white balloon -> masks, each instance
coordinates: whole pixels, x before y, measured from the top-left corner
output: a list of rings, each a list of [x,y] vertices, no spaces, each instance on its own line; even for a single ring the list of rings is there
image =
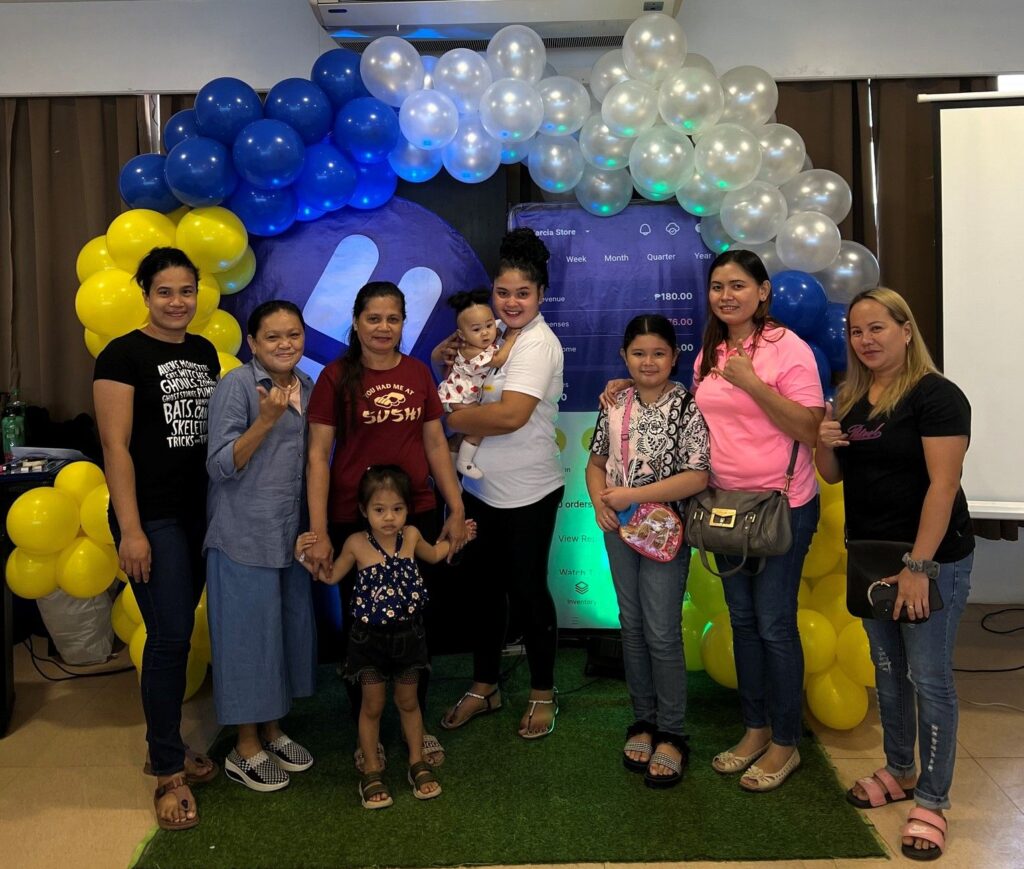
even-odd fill
[[[399,114],[399,126],[405,138],[416,147],[426,150],[436,150],[444,147],[455,137],[459,124],[459,116],[455,105],[450,98],[440,91],[424,89],[413,93],[403,102]]]
[[[630,24],[623,38],[622,51],[624,63],[631,77],[657,85],[670,73],[682,66],[687,52],[687,40],[682,27],[674,18],[659,12],[650,12],[641,15]]]
[[[533,86],[519,79],[506,78],[494,82],[483,94],[480,101],[480,119],[490,136],[503,141],[528,139],[539,130],[543,117],[544,109],[541,97]]]
[[[364,50],[360,60],[360,75],[365,86],[371,95],[389,105],[397,107],[412,93],[423,88],[425,70],[418,52],[407,40],[392,36],[385,36],[372,41]]]
[[[527,160],[527,164],[531,178],[541,189],[553,193],[559,193],[571,191],[582,177],[585,164],[578,142],[570,137],[556,137],[539,134],[531,147]]]
[[[755,253],[762,261],[770,277],[788,269],[778,256],[775,241],[759,244],[748,244],[741,242],[736,242],[730,245],[730,250],[744,249]]]
[[[580,180],[574,188],[575,197],[581,206],[588,212],[597,216],[606,217],[619,213],[627,207],[632,197],[633,183],[629,172],[623,169],[613,170],[601,170],[587,163]]]
[[[756,178],[761,166],[761,150],[757,139],[747,128],[734,124],[720,123],[701,135],[695,149],[695,164],[698,172],[707,180],[725,191],[734,190],[744,186]]]
[[[426,150],[417,148],[402,137],[399,143],[388,156],[388,162],[397,175],[404,180],[414,183],[422,183],[435,177],[440,171],[443,164],[441,150]]]
[[[628,165],[629,155],[634,139],[616,136],[611,133],[600,114],[594,114],[584,123],[579,136],[579,142],[585,161],[595,168],[606,171],[622,169]]]
[[[693,173],[694,159],[694,147],[685,134],[666,126],[660,125],[644,132],[635,140],[629,154],[629,167],[635,187],[647,198],[660,201],[672,197],[677,189]]]
[[[492,72],[485,59],[475,52],[466,48],[456,48],[445,53],[437,62],[432,77],[435,89],[443,93],[451,99],[460,114],[478,112],[480,97],[492,83]]]
[[[741,66],[732,69],[723,74],[719,79],[725,95],[725,108],[722,118],[722,123],[736,123],[752,129],[766,123],[775,111],[778,101],[778,91],[776,83],[766,71],[754,66]]]
[[[722,202],[720,210],[720,219],[725,229],[731,237],[742,243],[755,244],[767,242],[774,237],[788,216],[788,208],[784,197],[775,186],[761,181],[755,181],[738,190],[727,193]]]
[[[502,164],[509,165],[521,162],[528,158],[530,149],[535,140],[535,136],[525,140],[506,140],[502,142],[501,160]]]
[[[877,287],[880,279],[880,268],[876,257],[870,250],[857,242],[844,240],[841,244],[840,251],[835,260],[824,269],[814,275],[823,285],[830,300],[847,304],[861,291]]]
[[[551,78],[542,79],[536,87],[543,101],[544,111],[540,132],[547,135],[560,136],[570,135],[580,129],[590,112],[590,95],[581,83],[567,76],[555,76]]]
[[[443,166],[454,178],[465,183],[479,183],[492,176],[501,164],[501,143],[487,134],[478,116],[468,115],[461,118],[456,136],[442,151]]]
[[[602,103],[601,113],[603,121],[613,135],[632,138],[653,126],[658,117],[657,92],[651,85],[641,81],[628,80],[615,85],[608,93]]]
[[[703,69],[717,78],[717,72],[711,61],[703,55],[693,52],[688,52],[685,59],[683,66]]]
[[[697,229],[705,245],[715,254],[721,253],[729,249],[733,241],[726,231],[718,216],[710,215],[702,217]]]
[[[489,42],[487,49],[488,62],[506,77],[519,79],[535,85],[542,78],[546,62],[546,49],[540,36],[530,28],[523,25],[509,25],[498,31]]]
[[[762,149],[762,165],[757,179],[775,185],[782,185],[794,178],[801,170],[806,158],[806,148],[803,140],[797,131],[786,125],[774,123],[765,125],[754,130]]]
[[[716,77],[702,68],[685,67],[669,74],[659,89],[658,104],[660,115],[667,125],[689,135],[697,135],[717,124],[724,110],[724,97],[722,89]]]
[[[595,63],[591,71],[590,86],[593,95],[598,102],[603,101],[608,92],[615,85],[631,78],[625,66],[621,49],[613,49],[600,57]]]
[[[852,194],[846,181],[837,173],[823,169],[809,169],[801,172],[780,188],[786,197],[791,212],[806,211],[815,211],[827,215],[837,224],[843,221],[852,207]]]
[[[839,253],[841,246],[841,237],[835,222],[820,212],[805,211],[791,214],[779,230],[776,240],[776,246],[780,259],[789,268],[812,273],[828,267]]]
[[[727,192],[705,178],[695,170],[676,191],[676,198],[683,209],[689,213],[700,217],[718,214],[723,199]]]

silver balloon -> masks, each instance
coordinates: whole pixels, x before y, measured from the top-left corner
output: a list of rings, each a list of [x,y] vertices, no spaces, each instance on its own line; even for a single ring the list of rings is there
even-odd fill
[[[694,171],[676,191],[676,198],[683,209],[689,213],[701,217],[718,214],[723,199],[727,192]]]
[[[519,79],[505,78],[493,83],[482,95],[479,109],[480,119],[488,133],[497,140],[508,141],[526,140],[538,132],[543,118],[544,109],[541,97],[532,85]]]
[[[515,24],[504,27],[493,36],[488,44],[487,51],[488,60],[492,67],[500,70],[503,76],[535,84],[541,80],[547,59],[545,46],[539,35],[529,27]]]
[[[757,179],[777,186],[788,182],[800,172],[806,158],[806,148],[802,137],[791,127],[781,124],[767,124],[753,131],[759,141],[762,152],[762,165]]]
[[[501,160],[502,164],[509,165],[521,162],[528,158],[530,149],[535,140],[535,136],[525,140],[507,140],[502,142]]]
[[[822,283],[830,300],[847,304],[861,291],[877,287],[880,279],[880,268],[875,255],[867,248],[856,242],[843,240],[841,244],[839,255],[823,270],[813,275]]]
[[[737,123],[752,129],[766,123],[775,110],[778,102],[778,90],[775,82],[765,70],[754,66],[741,66],[729,70],[719,78],[725,95],[725,108],[722,118],[722,123]]]
[[[687,52],[687,40],[682,27],[674,18],[659,12],[650,12],[641,15],[630,24],[623,38],[622,51],[624,63],[631,77],[657,85],[670,73],[682,66]]]
[[[722,89],[716,77],[705,70],[695,67],[685,67],[669,74],[659,88],[658,105],[660,115],[667,125],[689,135],[699,134],[718,123],[724,109],[724,97]]]
[[[602,102],[611,88],[619,83],[630,79],[630,74],[626,70],[621,49],[613,49],[600,57],[595,63],[591,71],[590,86],[593,95],[598,102]]]
[[[852,207],[852,194],[848,184],[839,174],[826,169],[809,169],[801,172],[780,188],[786,197],[791,212],[804,211],[815,211],[827,215],[837,224],[843,221]]]
[[[714,66],[710,60],[701,54],[693,52],[688,52],[685,59],[683,66],[703,69],[717,78],[717,72]]]
[[[416,91],[423,88],[425,70],[418,51],[406,40],[391,35],[375,39],[364,49],[360,61],[360,75],[365,86],[371,95],[389,105],[399,107],[406,98]]]
[[[755,253],[762,261],[770,277],[771,277],[788,268],[778,256],[775,242],[771,241],[763,244],[748,244],[740,242],[736,242],[730,245],[730,250],[744,249]]]
[[[543,101],[544,111],[540,132],[548,135],[557,136],[571,135],[582,127],[590,112],[590,95],[582,84],[575,79],[565,76],[556,76],[542,79],[536,87]]]
[[[406,139],[416,147],[426,150],[436,150],[444,147],[455,137],[459,124],[459,115],[455,105],[449,97],[437,90],[420,90],[408,96],[402,105],[399,114],[399,126]]]
[[[554,193],[558,193],[571,191],[579,181],[583,174],[585,163],[578,143],[571,137],[556,137],[539,134],[531,147],[527,162],[531,179],[543,190]]]
[[[628,164],[629,154],[635,139],[616,136],[611,133],[600,114],[596,114],[588,118],[580,131],[579,142],[584,159],[594,168],[607,171],[625,168]]]
[[[695,149],[695,163],[697,171],[707,180],[725,191],[735,190],[746,185],[755,179],[761,167],[761,150],[757,138],[747,128],[734,124],[720,123],[701,135]]]
[[[740,189],[727,193],[722,202],[719,215],[726,232],[737,241],[748,244],[755,244],[767,242],[774,237],[788,216],[788,208],[784,197],[775,186],[761,181],[754,181]]]
[[[461,118],[456,136],[442,151],[443,166],[454,178],[465,183],[479,183],[492,176],[499,167],[501,160],[501,143],[487,134],[478,116],[468,115]]]
[[[404,180],[414,183],[422,183],[435,177],[440,171],[443,164],[441,150],[426,150],[415,147],[403,137],[397,146],[388,156],[388,162],[397,175]]]
[[[733,241],[726,231],[718,216],[709,215],[702,217],[697,227],[705,246],[715,254],[721,253],[729,249]]]
[[[672,197],[679,186],[693,173],[694,147],[686,135],[668,126],[659,125],[644,132],[635,140],[629,154],[629,167],[635,187],[647,198],[662,200]]]
[[[492,82],[491,70],[485,59],[475,52],[466,48],[457,48],[445,53],[437,62],[432,75],[434,88],[451,99],[460,114],[478,112],[480,98]]]
[[[613,170],[602,170],[588,164],[584,168],[583,175],[574,189],[575,196],[581,207],[595,216],[607,217],[619,213],[627,207],[631,199],[633,191],[633,183],[629,172],[623,169]]]
[[[605,124],[613,135],[632,138],[653,126],[658,117],[657,92],[653,86],[642,81],[628,80],[615,85],[608,93],[602,103],[601,114]]]
[[[813,273],[828,267],[839,253],[841,246],[841,237],[835,222],[820,212],[805,211],[791,214],[779,230],[776,240],[776,246],[780,259],[788,268]]]

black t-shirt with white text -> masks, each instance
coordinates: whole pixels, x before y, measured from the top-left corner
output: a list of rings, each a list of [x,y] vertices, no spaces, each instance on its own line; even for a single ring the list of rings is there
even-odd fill
[[[96,360],[94,380],[111,380],[134,387],[132,430],[129,449],[135,468],[137,502],[141,519],[148,520],[182,516],[205,510],[207,476],[205,467],[208,435],[208,406],[220,369],[217,351],[209,341],[197,335],[187,334],[183,343],[164,342],[136,330],[110,342]]]
[[[846,511],[847,537],[852,540],[879,540],[915,542],[924,500],[930,482],[921,438],[928,437],[970,436],[971,408],[963,392],[952,382],[937,374],[929,374],[924,377],[888,415],[867,419],[872,408],[865,395],[840,422],[850,444],[834,451],[842,469]],[[961,487],[956,494],[947,531],[933,559],[946,564],[962,559],[974,550],[974,540],[966,498]]]

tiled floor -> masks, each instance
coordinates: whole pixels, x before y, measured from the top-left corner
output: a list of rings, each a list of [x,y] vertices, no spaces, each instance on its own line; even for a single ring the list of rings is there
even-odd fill
[[[0,741],[0,865],[14,869],[125,867],[139,842],[153,828],[152,780],[141,774],[144,730],[134,673],[60,683],[45,682],[35,671],[21,646],[15,651],[16,702],[10,735]],[[1024,713],[1001,706],[976,706],[969,702],[1010,704],[1024,709],[1024,671],[1005,674],[963,674],[958,677],[961,706],[958,761],[952,799],[950,845],[939,866],[949,869],[1024,867]],[[979,619],[994,607],[971,606],[961,629],[955,661],[959,667],[980,668],[1024,664],[1024,635],[995,636],[981,631]],[[863,724],[848,733],[817,728],[844,782],[869,773],[882,761],[880,726],[874,706]],[[208,686],[185,706],[184,736],[194,746],[207,746],[217,733]],[[892,860],[826,860],[801,863],[730,863],[729,867],[857,867],[861,869],[913,865],[896,852]],[[898,831],[905,818],[906,804],[874,810],[869,816],[890,849],[898,842]],[[605,869],[601,863],[556,869]],[[722,863],[694,863],[687,866],[721,869]],[[615,864],[615,869],[632,869],[626,864]]]

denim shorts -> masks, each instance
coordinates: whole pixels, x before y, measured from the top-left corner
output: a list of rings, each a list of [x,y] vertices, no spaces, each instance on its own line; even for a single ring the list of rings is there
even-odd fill
[[[385,626],[376,626],[357,623],[352,626],[349,636],[343,677],[357,683],[362,672],[372,670],[387,679],[415,670],[430,669],[423,621],[419,616],[409,621]]]

